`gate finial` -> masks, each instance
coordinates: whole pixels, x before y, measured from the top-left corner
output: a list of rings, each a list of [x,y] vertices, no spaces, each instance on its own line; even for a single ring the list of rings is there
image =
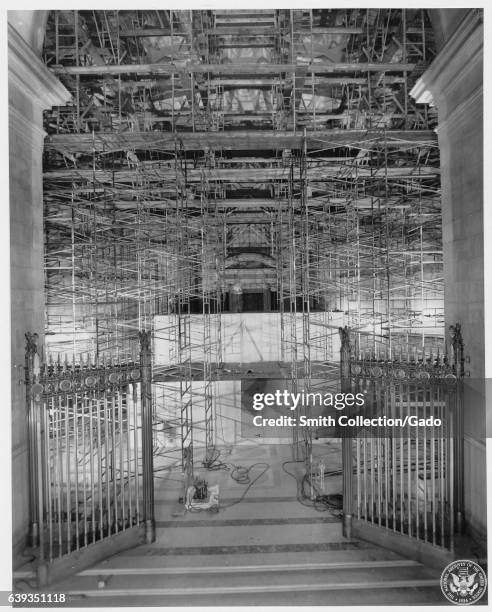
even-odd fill
[[[458,376],[462,376],[464,369],[464,345],[461,330],[461,323],[457,323],[454,325],[450,325],[449,329],[451,338],[451,343],[453,351],[454,364],[456,368]]]
[[[457,323],[454,325],[450,325],[449,329],[451,337],[451,342],[453,347],[455,351],[463,348],[463,340],[461,332],[461,323]]]
[[[31,356],[37,353],[38,349],[38,345],[37,345],[39,337],[37,333],[25,332],[26,344],[26,358]]]
[[[38,351],[38,341],[39,337],[37,333],[25,332],[26,343],[25,360],[26,360],[27,376],[32,378],[32,376],[37,377],[40,373],[40,359]]]

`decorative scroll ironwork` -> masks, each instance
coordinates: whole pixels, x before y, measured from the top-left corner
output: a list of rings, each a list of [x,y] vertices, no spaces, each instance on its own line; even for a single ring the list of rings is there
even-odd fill
[[[41,365],[39,373],[33,386],[31,392],[45,397],[72,392],[82,393],[94,390],[111,389],[117,390],[130,384],[139,382],[141,378],[139,363],[131,361],[125,363],[115,364],[108,362],[97,363],[83,362],[73,363],[57,361]]]
[[[380,359],[369,356],[356,358],[351,356],[351,373],[353,377],[362,378],[409,381],[418,381],[424,384],[426,380],[434,384],[455,384],[457,380],[457,374],[456,367],[448,362],[447,357],[442,357],[438,355],[435,357],[431,356],[414,359],[407,361],[399,360]]]

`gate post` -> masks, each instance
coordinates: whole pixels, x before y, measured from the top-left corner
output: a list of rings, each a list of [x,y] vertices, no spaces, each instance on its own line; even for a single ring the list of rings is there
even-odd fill
[[[39,524],[39,511],[40,513],[39,498],[38,441],[38,428],[37,419],[38,411],[34,401],[34,396],[36,380],[39,373],[38,334],[28,332],[24,334],[26,339],[25,362],[26,407],[28,430],[29,468],[29,509],[30,523],[28,541],[28,545],[33,548],[39,547],[40,530],[43,526]]]
[[[457,322],[454,326],[450,326],[451,340],[453,352],[453,363],[457,380],[456,392],[454,400],[453,412],[454,426],[454,440],[449,441],[454,445],[454,483],[455,489],[454,494],[456,506],[456,529],[458,533],[462,533],[464,525],[464,518],[463,514],[464,506],[464,478],[463,474],[464,466],[464,439],[463,406],[464,402],[463,393],[464,362],[465,363],[463,338],[461,332],[461,325]]]
[[[352,444],[352,437],[344,433],[342,439],[342,468],[343,488],[342,492],[343,500],[343,536],[347,538],[352,538],[353,496],[353,467]],[[343,328],[339,328],[339,332],[341,340],[340,356],[341,356],[340,364],[341,390],[342,393],[351,393],[350,362],[350,355],[351,351],[350,340],[350,329],[346,326]]]
[[[145,526],[145,539],[147,544],[154,542],[155,538],[154,497],[153,472],[153,447],[152,424],[152,390],[151,367],[151,351],[150,347],[151,337],[151,331],[139,331],[140,351],[141,391],[142,431],[142,460],[143,482],[143,510]]]

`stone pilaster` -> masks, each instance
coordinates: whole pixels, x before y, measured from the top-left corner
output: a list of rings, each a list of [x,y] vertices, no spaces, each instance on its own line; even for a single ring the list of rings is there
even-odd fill
[[[42,111],[54,105],[63,105],[69,101],[71,95],[51,73],[16,30],[9,23],[8,30],[8,64],[10,199],[11,326],[12,410],[12,472],[15,476],[12,483],[13,509],[13,538],[14,550],[23,547],[28,524],[28,472],[26,407],[24,377],[24,332],[38,332],[41,344],[44,327],[43,219],[42,186],[42,152],[45,133],[42,128]]]
[[[483,491],[484,485],[472,477],[476,472],[484,473],[485,459],[484,431],[486,401],[483,380],[485,373],[484,240],[483,197],[483,17],[481,9],[470,9],[465,14],[452,34],[445,42],[434,61],[416,84],[411,92],[417,103],[432,103],[438,108],[438,135],[441,163],[445,308],[446,328],[459,322],[463,333],[465,361],[465,467],[465,520],[477,533],[485,529],[486,519]]]

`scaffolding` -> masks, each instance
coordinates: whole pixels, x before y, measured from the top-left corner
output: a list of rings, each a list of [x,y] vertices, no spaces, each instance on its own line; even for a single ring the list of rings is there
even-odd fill
[[[439,154],[435,135],[436,111],[412,101],[408,92],[435,54],[427,12],[414,9],[294,9],[290,10],[192,11],[54,11],[50,14],[44,53],[45,61],[73,94],[73,104],[47,111],[44,186],[46,241],[45,250],[47,343],[51,353],[129,358],[139,329],[150,330],[169,347],[165,362],[154,365],[155,449],[164,467],[179,464],[191,478],[197,447],[206,461],[219,441],[215,402],[216,374],[223,364],[222,317],[231,285],[238,281],[244,290],[272,289],[272,310],[279,310],[280,363],[293,391],[339,391],[339,326],[353,328],[357,351],[395,355],[417,349],[435,353],[444,345],[442,232],[441,228]],[[306,459],[306,469],[311,474],[310,450],[316,431],[293,431],[295,457]]]
[[[223,257],[219,247],[223,234],[223,222],[213,203],[216,192],[207,179],[207,167],[202,167],[202,180],[195,190],[186,189],[187,160],[182,155],[177,155],[177,171],[182,180],[176,182],[175,237],[176,284],[170,300],[170,309],[164,325],[160,322],[154,329],[155,339],[166,339],[169,352],[165,359],[154,365],[155,395],[160,431],[172,434],[172,443],[159,445],[158,452],[162,467],[169,467],[175,464],[179,455],[183,469],[188,470],[188,479],[193,476],[195,448],[203,449],[202,461],[206,461],[215,448],[215,397],[214,393],[215,373],[221,362],[221,313],[223,298]],[[179,430],[180,444],[176,444],[176,435]]]
[[[325,300],[332,304],[330,310],[343,312],[346,317],[344,323],[357,331],[357,343],[364,348],[392,348],[402,344],[437,349],[433,344],[443,333],[443,287],[438,155],[437,146],[423,142],[395,148],[388,147],[387,133],[383,132],[379,142],[365,143],[367,147],[345,164],[333,183],[335,190],[326,201],[329,207],[317,238],[322,264],[328,259],[329,278],[323,284]],[[403,162],[414,169],[404,175],[400,172]]]
[[[130,347],[139,329],[150,329],[154,315],[167,311],[169,296],[174,290],[175,277],[172,272],[175,249],[173,238],[176,222],[166,211],[174,181],[159,182],[160,200],[158,206],[153,199],[155,193],[150,176],[142,168],[136,154],[130,151],[126,154],[93,154],[91,171],[83,177],[74,174],[71,178],[50,180],[45,174],[46,277],[47,299],[47,342],[54,353],[89,353],[97,355],[103,352],[125,357],[131,353]],[[98,170],[103,172],[111,166],[111,180],[98,177]],[[157,167],[150,158],[146,169]],[[170,165],[165,161],[157,163],[160,167]]]

